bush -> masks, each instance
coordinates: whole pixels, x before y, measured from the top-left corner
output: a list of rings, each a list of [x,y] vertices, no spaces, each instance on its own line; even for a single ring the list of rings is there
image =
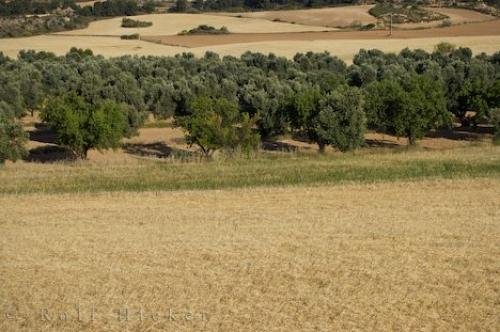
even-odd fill
[[[229,32],[227,28],[228,27],[222,26],[222,27],[218,29],[212,26],[204,25],[199,25],[199,26],[193,29],[187,31],[185,30],[177,34],[182,35],[186,35],[205,34],[228,34]]]
[[[441,42],[434,47],[434,52],[444,55],[450,54],[454,51],[456,50],[456,46],[453,44],[446,42]]]
[[[136,20],[128,18],[123,18],[122,21],[121,27],[128,28],[138,28],[149,27],[153,25],[153,23],[152,22]]]
[[[373,23],[369,23],[369,24],[364,25],[360,27],[360,30],[365,31],[372,30],[377,26]]]
[[[140,39],[140,35],[137,33],[133,33],[135,34],[121,35],[120,37],[121,39],[126,40],[135,40]]]
[[[186,116],[176,118],[176,124],[182,127],[186,132],[186,140],[189,145],[197,145],[201,150],[205,157],[210,157],[217,150],[223,148],[234,152],[238,147],[245,151],[255,150],[258,147],[259,137],[253,130],[256,118],[251,118],[246,114],[240,114],[237,103],[224,98],[195,97],[190,106],[192,114]]]
[[[12,116],[1,110],[8,105],[2,102],[2,106],[0,106],[0,165],[4,163],[7,160],[16,161],[22,158],[27,154],[24,146],[28,139],[28,135],[23,129],[21,124]]]
[[[452,25],[452,23],[450,19],[445,19],[441,22],[440,27],[448,27]]]
[[[424,21],[426,22],[445,19],[447,16],[442,14],[424,9],[418,6],[409,6],[405,3],[399,4],[390,3],[386,2],[379,2],[373,7],[369,11],[370,14],[378,18],[382,18],[385,20],[389,20],[389,14],[393,13],[393,23],[418,23]]]
[[[106,101],[95,106],[88,103],[81,97],[71,94],[64,97],[59,97],[52,100],[42,112],[42,119],[50,125],[57,133],[57,142],[62,145],[70,149],[77,157],[86,158],[89,150],[93,148],[100,150],[118,147],[121,139],[125,136],[127,129],[127,121],[122,106],[112,101]]]

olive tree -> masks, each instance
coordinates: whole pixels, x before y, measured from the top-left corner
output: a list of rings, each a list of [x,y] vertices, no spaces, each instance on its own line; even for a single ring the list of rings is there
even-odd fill
[[[77,157],[86,158],[89,150],[95,148],[99,150],[103,150],[118,147],[122,138],[124,137],[127,131],[127,120],[123,106],[112,101],[105,101],[95,106],[88,103],[81,97],[71,93],[70,95],[53,99],[42,112],[42,119],[46,122],[56,131],[58,143],[70,149]]]
[[[386,79],[378,82],[373,83],[367,87],[366,94],[366,110],[370,127],[395,135],[407,137],[410,145],[414,145],[418,139],[420,139],[431,129],[435,129],[444,125],[449,125],[451,121],[451,117],[446,107],[446,100],[443,89],[442,82],[434,80],[430,76],[413,74],[408,76],[406,80],[400,82]]]
[[[361,146],[364,142],[364,136],[366,128],[366,117],[363,108],[363,97],[362,93],[358,88],[345,86],[341,86],[325,97],[321,102],[320,107],[321,109],[318,116],[317,131],[318,139],[325,143],[342,151],[346,151],[355,149]]]
[[[499,144],[500,144],[500,108],[496,108],[496,109],[491,110],[491,121],[494,127],[494,134],[493,139],[494,143]]]
[[[224,98],[212,98],[203,96],[194,98],[190,106],[191,114],[189,115],[176,118],[176,124],[182,127],[186,132],[186,140],[189,145],[197,145],[201,150],[205,157],[211,157],[216,150],[224,148],[233,151],[238,148],[248,151],[257,148],[259,140],[259,135],[253,131],[256,118],[251,118],[245,113],[240,113],[237,103]]]
[[[9,106],[4,102],[0,102],[0,165],[4,163],[7,160],[15,161],[25,156],[27,154],[24,146],[28,139],[27,133],[23,130],[22,126],[12,114],[12,111],[9,110]]]

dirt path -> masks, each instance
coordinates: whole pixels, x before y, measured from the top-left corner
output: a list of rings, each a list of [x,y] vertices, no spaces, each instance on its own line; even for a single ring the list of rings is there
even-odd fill
[[[476,36],[500,35],[500,20],[493,20],[485,22],[465,24],[443,28],[436,28],[416,30],[398,30],[394,31],[392,37],[388,37],[388,32],[383,30],[373,31],[357,31],[341,32],[337,31],[319,32],[274,33],[242,33],[223,35],[200,35],[188,36],[184,35],[160,36],[153,36],[143,37],[143,40],[167,45],[187,47],[199,47],[219,45],[277,41],[288,41],[339,40],[351,40],[394,39],[426,38],[439,37]]]

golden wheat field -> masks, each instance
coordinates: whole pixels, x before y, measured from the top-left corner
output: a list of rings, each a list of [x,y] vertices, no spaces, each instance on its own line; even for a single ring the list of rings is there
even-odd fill
[[[500,271],[500,183],[499,179],[465,180],[436,180],[366,185],[308,186],[202,191],[155,192],[136,193],[126,192],[93,194],[15,195],[0,196],[0,242],[0,330],[50,331],[101,330],[115,331],[182,330],[230,331],[433,330],[496,330],[498,326]]]
[[[322,52],[327,51],[350,63],[353,57],[362,48],[367,49],[376,48],[386,52],[398,52],[406,47],[414,49],[419,48],[430,51],[439,43],[444,41],[465,47],[469,47],[476,53],[485,52],[490,54],[498,51],[500,43],[500,36],[439,37],[407,39],[386,38],[381,40],[376,39],[336,40],[288,40],[266,41],[247,43],[240,43],[194,47],[186,47],[165,45],[139,40],[122,40],[118,38],[110,37],[60,36],[46,35],[32,37],[11,39],[0,42],[0,51],[9,56],[16,57],[20,50],[31,49],[38,51],[49,51],[62,56],[73,47],[88,48],[101,55],[108,57],[127,55],[145,56],[149,55],[162,56],[171,56],[188,51],[198,56],[203,56],[208,50],[223,55],[239,56],[249,50],[256,52],[270,53],[291,58],[298,52]]]
[[[230,13],[222,13],[222,15],[239,16],[285,22],[294,23],[311,26],[336,27],[348,27],[354,24],[363,24],[376,23],[377,19],[368,12],[374,5],[360,5],[358,6],[346,6],[327,8],[296,10],[264,11],[252,12]],[[446,15],[452,24],[458,24],[487,21],[495,18],[489,15],[470,10],[457,8],[443,8],[427,7],[426,10],[437,12]],[[442,21],[431,22],[409,23],[395,25],[400,29],[410,29],[439,26]]]
[[[484,52],[491,53],[498,51],[500,40],[498,20],[487,22],[490,16],[466,10],[454,9],[433,9],[449,15],[452,22],[458,24],[448,28],[416,29],[422,27],[406,25],[414,30],[395,31],[393,36],[389,37],[385,31],[366,31],[336,32],[334,28],[327,27],[348,25],[357,20],[364,23],[373,21],[367,12],[370,6],[346,6],[346,7],[285,11],[227,14],[158,14],[142,15],[134,18],[153,22],[153,26],[146,28],[121,28],[121,17],[93,22],[85,29],[31,37],[4,39],[0,42],[0,51],[9,56],[16,57],[20,50],[29,49],[54,52],[59,55],[65,54],[71,47],[88,48],[101,55],[111,57],[125,55],[154,56],[169,56],[189,51],[197,56],[203,56],[208,50],[224,55],[238,56],[249,50],[254,52],[271,53],[291,58],[298,52],[314,51],[319,52],[327,51],[338,56],[347,62],[351,62],[354,55],[362,48],[376,48],[388,52],[397,52],[406,47],[414,49],[419,48],[430,51],[439,42],[449,42],[458,46],[469,47],[476,53]],[[201,24],[208,24],[217,27],[226,26],[234,34],[215,36],[176,36],[178,32],[196,27]],[[120,40],[119,35],[139,33],[143,40]],[[284,22],[273,22],[276,18]]]
[[[166,35],[175,35],[184,30],[190,30],[202,24],[214,26],[219,28],[223,26],[227,27],[230,32],[237,33],[279,32],[289,32],[320,31],[329,30],[328,28],[278,22],[274,22],[264,19],[244,18],[230,17],[206,14],[150,14],[144,15],[134,16],[134,19],[151,22],[154,24],[150,27],[142,28],[121,28],[122,17],[96,21],[91,23],[88,27],[84,29],[62,32],[56,34],[69,35],[94,36],[110,35],[113,36],[119,36],[124,34],[137,32],[144,36],[157,35],[161,34]]]
[[[346,27],[354,23],[368,24],[369,23],[376,23],[377,19],[368,13],[369,9],[374,5],[362,5],[358,6],[345,6],[329,8],[308,9],[296,10],[265,11],[232,13],[221,13],[221,15],[240,16],[251,18],[264,19],[272,21],[279,21],[300,24],[310,26],[335,27]]]

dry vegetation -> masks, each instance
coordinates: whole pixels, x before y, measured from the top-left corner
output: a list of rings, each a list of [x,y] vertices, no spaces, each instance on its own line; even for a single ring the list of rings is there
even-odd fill
[[[386,52],[398,51],[406,47],[432,50],[437,43],[445,41],[460,46],[469,47],[476,53],[482,52],[491,53],[497,51],[500,44],[500,21],[482,22],[488,20],[490,16],[466,10],[456,9],[434,9],[449,15],[453,23],[476,22],[447,28],[405,31],[395,31],[393,37],[389,38],[386,31],[320,32],[328,28],[322,25],[342,25],[341,20],[348,20],[344,23],[351,24],[353,17],[363,23],[373,20],[366,17],[369,6],[346,7],[289,11],[248,13],[243,15],[260,16],[260,18],[243,18],[224,16],[230,14],[169,14],[141,15],[133,18],[154,22],[151,27],[140,29],[141,40],[120,40],[119,36],[131,33],[130,29],[120,27],[122,18],[108,19],[92,23],[87,29],[70,31],[66,33],[24,38],[11,39],[0,44],[0,51],[14,58],[23,49],[45,50],[64,55],[71,47],[90,48],[96,53],[108,57],[126,55],[173,55],[184,52],[191,52],[200,57],[207,51],[213,51],[223,55],[238,56],[248,50],[266,53],[272,52],[278,55],[292,57],[298,52],[313,51],[317,52],[328,51],[349,63],[360,48],[376,48]],[[200,24],[207,24],[215,26],[226,26],[233,34],[224,36],[175,36],[179,31],[192,29]],[[276,18],[297,22],[298,24],[271,21]],[[272,18],[271,14],[281,16]]]
[[[161,35],[176,35],[179,31],[192,29],[202,24],[214,26],[226,26],[231,32],[238,33],[280,32],[322,31],[328,28],[276,22],[272,22],[264,19],[240,18],[203,14],[149,14],[145,15],[133,16],[136,20],[152,22],[152,26],[139,29],[142,36]],[[122,18],[120,17],[92,22],[87,28],[63,33],[65,35],[96,36],[118,36],[131,31],[129,29],[121,27]]]
[[[394,31],[392,37],[389,38],[387,31],[380,30],[376,31],[357,31],[339,32],[335,31],[325,32],[276,33],[249,33],[213,36],[185,36],[175,35],[147,37],[143,39],[170,45],[178,45],[188,47],[197,47],[228,44],[244,44],[271,41],[311,41],[334,40],[376,40],[381,44],[392,39],[422,39],[441,38],[475,36],[483,36],[487,35],[496,36],[500,35],[500,20],[496,20],[486,22],[442,28],[435,28],[423,30],[412,30]],[[498,44],[494,45],[498,48]]]
[[[374,5],[362,5],[358,6],[347,6],[332,8],[306,9],[298,10],[265,11],[234,13],[222,13],[222,15],[235,16],[240,16],[252,18],[265,19],[272,21],[293,22],[304,25],[311,26],[334,27],[349,27],[355,24],[362,24],[377,23],[377,19],[369,14],[369,10]],[[451,24],[458,24],[488,21],[496,18],[492,16],[471,10],[454,8],[426,8],[424,9],[447,15]],[[442,21],[433,22],[411,23],[397,25],[397,29],[410,29],[435,27],[440,25]]]
[[[405,330],[497,330],[499,325],[500,297],[500,148],[475,137],[469,139],[439,135],[423,139],[417,148],[406,150],[406,140],[374,133],[367,133],[368,148],[344,154],[328,149],[325,155],[317,155],[316,146],[286,137],[277,143],[294,152],[262,151],[251,159],[217,156],[213,162],[194,161],[179,129],[174,129],[166,122],[140,129],[139,136],[125,141],[124,149],[102,153],[91,151],[89,161],[44,163],[30,162],[7,163],[0,171],[0,331],[64,331],[87,330],[105,331],[192,330],[220,331]],[[301,31],[324,30],[319,25],[336,26],[353,7],[327,9],[278,12],[281,18],[306,25],[271,22],[274,18],[266,12],[249,14],[259,19],[203,15],[174,14],[137,16],[141,20],[153,21],[153,27],[140,29],[143,36],[172,35],[200,24],[226,25],[231,32],[254,32],[227,36],[167,37],[166,43],[186,45],[193,48],[162,45],[141,40],[121,40],[120,18],[97,22],[73,35],[50,35],[9,40],[0,44],[0,51],[14,57],[20,49],[46,50],[62,55],[75,45],[106,56],[133,55],[173,55],[187,50],[201,56],[207,49],[223,55],[239,55],[248,50],[291,56],[298,52],[327,50],[348,62],[360,48],[377,48],[383,51],[398,51],[405,47],[429,50],[442,41],[472,48],[475,53],[499,51],[500,21],[482,22],[441,29],[418,31],[396,31],[393,38],[387,38],[383,32],[297,33]],[[33,140],[27,145],[31,150],[52,145]],[[23,118],[26,128],[35,125],[39,118]]]
[[[496,19],[495,17],[475,11],[471,10],[456,8],[430,8],[425,8],[425,9],[443,14],[449,17],[445,19],[453,25],[469,23],[473,23],[482,22],[488,21]],[[440,26],[444,21],[432,21],[434,22],[411,23],[395,25],[399,29],[414,29],[436,27]]]
[[[2,212],[0,219],[0,313],[0,330],[47,330],[70,331],[81,330],[136,331],[155,330],[260,331],[283,330],[495,330],[498,326],[499,286],[500,184],[499,179],[447,180],[368,185],[272,188],[205,191],[40,195],[8,195],[0,197]],[[75,307],[80,306],[81,322],[77,321]],[[40,314],[45,309],[46,317],[51,321],[43,321]],[[122,322],[118,320],[116,310],[122,310]],[[94,322],[90,320],[93,305],[95,309]],[[123,319],[127,307],[130,320]],[[66,321],[60,321],[61,313],[66,313]],[[186,313],[192,313],[191,321],[186,319]],[[169,319],[169,308],[176,320]],[[143,308],[143,322],[138,312]]]
[[[293,22],[299,24],[310,26],[333,27],[347,27],[356,22],[361,24],[376,23],[377,19],[367,12],[373,5],[362,5],[360,6],[347,6],[332,8],[306,9],[296,10],[264,11],[233,13],[221,13],[221,15],[240,16],[251,18],[266,19],[272,21],[279,21],[291,23]]]
[[[328,51],[346,61],[351,62],[353,57],[361,48],[370,49],[375,48],[387,52],[397,52],[406,47],[414,49],[420,48],[431,52],[439,42],[449,42],[457,46],[470,47],[474,53],[486,52],[490,54],[498,51],[500,43],[500,35],[492,36],[444,37],[406,39],[390,38],[381,39],[331,40],[285,40],[254,42],[249,44],[241,43],[188,48],[177,46],[163,45],[142,40],[122,40],[117,37],[101,37],[63,36],[48,35],[25,38],[16,38],[0,44],[0,51],[7,55],[15,58],[21,49],[33,49],[39,51],[49,51],[63,56],[74,46],[92,49],[94,53],[110,57],[126,55],[173,55],[184,52],[191,52],[198,56],[203,56],[206,51],[212,51],[222,55],[229,55],[238,56],[249,50],[256,52],[271,53],[291,58],[298,52],[305,52],[309,51],[318,52]]]

